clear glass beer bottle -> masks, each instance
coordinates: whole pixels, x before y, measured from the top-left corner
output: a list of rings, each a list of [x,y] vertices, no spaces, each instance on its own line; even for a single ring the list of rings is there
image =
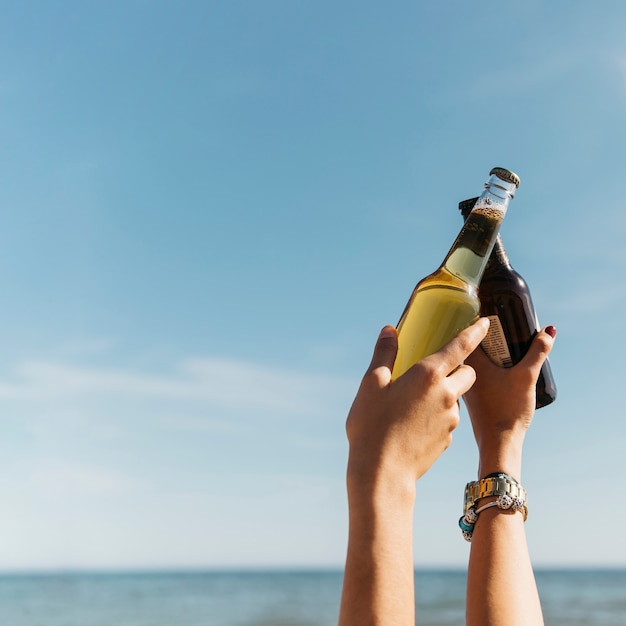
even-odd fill
[[[510,201],[513,197],[520,181],[516,174],[503,168],[493,168],[485,184],[484,189],[468,216],[454,243],[439,268],[416,285],[397,326],[399,346],[392,374],[394,379],[400,376],[419,360],[435,352],[478,318],[480,307],[478,296],[478,287]]]

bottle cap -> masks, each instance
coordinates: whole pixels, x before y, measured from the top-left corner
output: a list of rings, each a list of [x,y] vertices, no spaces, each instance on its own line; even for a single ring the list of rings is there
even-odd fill
[[[498,167],[494,167],[490,172],[490,176],[495,175],[507,182],[514,184],[517,189],[520,185],[520,179],[518,175],[511,171],[504,168]]]
[[[479,198],[475,197],[473,198],[464,200],[459,203],[458,207],[462,214],[465,218],[472,210]]]

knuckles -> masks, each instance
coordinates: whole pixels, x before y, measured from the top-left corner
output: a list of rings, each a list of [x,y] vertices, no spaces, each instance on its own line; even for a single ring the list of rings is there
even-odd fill
[[[413,366],[414,375],[422,381],[427,386],[434,384],[441,376],[441,367],[432,360],[427,358],[420,361]]]

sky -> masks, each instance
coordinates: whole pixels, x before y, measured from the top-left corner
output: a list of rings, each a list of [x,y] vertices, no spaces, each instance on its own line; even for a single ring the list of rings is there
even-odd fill
[[[556,325],[559,334],[550,360],[558,388],[557,402],[539,411],[526,440],[523,481],[529,495],[528,539],[536,566],[626,566],[623,484],[626,419],[623,402],[626,215],[623,194],[626,135],[626,5],[618,0],[505,3],[295,0],[33,2],[0,2],[0,494],[0,570],[343,567],[347,535],[345,418],[381,327],[397,321],[415,283],[438,267],[462,226],[457,202],[478,195],[493,166],[517,171],[522,182],[500,231],[512,263],[529,283],[541,324]],[[465,409],[452,445],[417,485],[414,558],[417,567],[463,567],[469,553],[457,527],[465,483],[476,478],[477,455]]]

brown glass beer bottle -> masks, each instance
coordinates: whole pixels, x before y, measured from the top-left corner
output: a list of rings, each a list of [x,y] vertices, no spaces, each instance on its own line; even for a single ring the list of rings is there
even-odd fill
[[[479,285],[480,315],[489,317],[491,324],[488,334],[481,345],[493,362],[504,367],[511,367],[520,361],[527,352],[534,337],[539,329],[539,325],[529,289],[525,280],[511,265],[499,234]],[[556,387],[549,361],[545,360],[541,370],[536,387],[536,408],[540,408],[553,402],[556,398]],[[465,220],[479,198],[473,198],[459,202],[459,208]]]

